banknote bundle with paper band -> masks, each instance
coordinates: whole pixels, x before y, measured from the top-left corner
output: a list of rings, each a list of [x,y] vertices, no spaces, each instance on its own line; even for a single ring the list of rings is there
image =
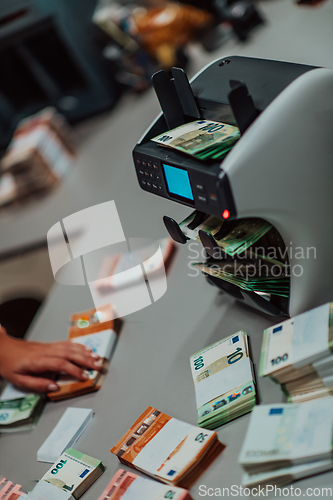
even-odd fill
[[[41,481],[45,481],[56,487],[68,492],[77,500],[105,470],[105,469],[101,461],[71,448],[69,448],[62,454],[41,479]]]
[[[173,486],[165,485],[153,480],[141,477],[134,473],[119,469],[101,495],[97,500],[120,500],[126,496],[126,500],[136,500],[140,499],[149,500],[163,500],[167,499],[178,500],[192,500],[192,498],[187,490]]]
[[[12,176],[15,182],[17,196],[21,197],[42,189],[46,189],[55,186],[73,163],[75,154],[75,147],[69,127],[63,117],[53,108],[45,108],[44,110],[19,122],[9,147],[1,161],[2,172]]]
[[[171,417],[149,406],[145,411],[135,422],[115,446],[110,451],[116,455],[122,463],[141,471],[164,483],[189,489],[198,478],[210,465],[225,447],[218,439],[216,432],[204,430]]]
[[[196,401],[198,412],[198,425],[205,428],[213,429],[252,410],[256,402],[256,394],[252,363],[249,354],[248,338],[246,332],[240,331],[201,350],[190,358],[191,369],[195,387]]]
[[[219,160],[223,159],[240,137],[240,133],[237,127],[225,123],[217,122],[210,120],[197,120],[185,124],[159,135],[151,140],[165,147],[172,148],[195,157],[202,160],[214,159]]]
[[[111,304],[107,304],[98,308],[72,314],[70,318],[70,327],[68,333],[68,339],[75,343],[79,343],[88,347],[101,357],[102,371],[94,370],[88,370],[88,379],[84,381],[79,380],[69,375],[61,375],[56,381],[59,387],[58,391],[50,392],[46,395],[53,401],[65,399],[85,394],[99,390],[103,383],[109,362],[115,348],[122,322],[120,318],[114,320],[115,312]]]
[[[23,397],[12,399],[0,400],[0,433],[6,433],[21,430],[26,430],[34,428],[38,420],[44,406],[45,400],[43,396],[36,394],[28,394]]]
[[[296,404],[285,404],[263,405],[256,406],[252,412],[250,422],[240,455],[239,461],[246,473],[243,479],[244,485],[253,486],[260,484],[283,484],[321,472],[333,469],[333,398],[324,398],[319,400]]]
[[[0,500],[16,500],[23,496],[24,492],[21,490],[22,486],[11,481],[5,478],[0,479]]]
[[[261,351],[260,370],[260,376],[268,376],[282,385],[282,389],[287,396],[289,402],[296,403],[333,395],[333,303],[328,303],[278,324],[264,331],[263,343]]]

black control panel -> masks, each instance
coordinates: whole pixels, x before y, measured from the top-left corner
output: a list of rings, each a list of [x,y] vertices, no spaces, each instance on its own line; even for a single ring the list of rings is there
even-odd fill
[[[221,188],[219,175],[223,174],[219,163],[212,164],[204,169],[202,163],[197,160],[189,158],[183,158],[177,153],[161,147],[156,148],[155,143],[149,143],[141,145],[138,152],[134,149],[133,154],[134,162],[138,180],[140,187],[144,190],[201,211],[222,217],[223,211],[231,216],[235,215],[235,209],[229,189]],[[149,148],[154,148],[154,156],[149,155]],[[229,198],[225,195],[229,193]]]

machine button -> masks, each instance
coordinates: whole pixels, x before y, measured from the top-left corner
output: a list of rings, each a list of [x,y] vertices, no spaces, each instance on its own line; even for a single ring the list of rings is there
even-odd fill
[[[154,180],[155,178],[155,174],[152,172],[149,174],[151,179]]]
[[[142,159],[142,165],[145,169],[147,166],[147,161],[144,159]]]
[[[144,176],[145,173],[143,169],[142,171],[141,167],[139,170],[139,174],[142,176]]]
[[[198,201],[200,201],[202,203],[207,203],[207,199],[206,196],[201,194],[202,195],[198,195]]]
[[[196,187],[197,191],[202,192],[206,191],[205,190],[204,186],[202,184],[198,183],[197,185],[196,183]]]
[[[156,171],[158,170],[158,165],[155,163],[153,163],[152,166],[155,172]]]
[[[147,186],[148,188],[152,188],[152,183],[149,181],[147,181]]]
[[[153,182],[152,185],[152,186],[154,190],[158,190],[158,185],[157,184]]]
[[[215,193],[209,193],[209,204],[213,206],[219,206],[219,204],[217,196]]]
[[[146,187],[147,182],[145,181],[147,180],[143,179],[141,181],[141,185],[144,187]]]
[[[148,177],[146,178],[150,177],[150,175],[148,171],[144,171],[145,177]]]
[[[140,166],[141,166],[142,162],[140,158],[137,158],[136,161],[137,165]]]
[[[161,179],[161,178],[160,174],[156,174],[155,177],[156,181],[158,181],[158,183]]]
[[[149,161],[148,160],[147,164],[150,169],[152,167],[152,163]]]

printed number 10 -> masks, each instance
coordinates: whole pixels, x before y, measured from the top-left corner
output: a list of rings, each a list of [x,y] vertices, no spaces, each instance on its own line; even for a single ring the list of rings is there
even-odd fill
[[[237,347],[235,352],[227,356],[228,362],[228,364],[232,364],[240,360],[243,356],[242,348],[241,347]]]

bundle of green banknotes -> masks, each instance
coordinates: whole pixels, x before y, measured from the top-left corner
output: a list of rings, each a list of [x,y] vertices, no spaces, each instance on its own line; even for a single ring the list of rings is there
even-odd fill
[[[225,123],[217,122],[210,120],[198,120],[190,122],[168,131],[152,139],[153,141],[162,146],[172,148],[201,160],[209,160],[207,159],[219,160],[223,159],[226,155],[233,147],[240,137],[240,133],[237,127]]]
[[[272,295],[284,297],[289,297],[289,286],[290,282],[288,265],[285,248],[281,237],[274,227],[266,221],[257,218],[239,219],[232,223],[216,216],[208,215],[196,228],[192,225],[198,211],[195,211],[178,225],[188,239],[201,242],[210,255],[206,262],[193,262],[192,265],[206,274],[235,285],[244,290],[257,293],[268,298]],[[213,248],[207,249],[207,235],[214,243]]]

